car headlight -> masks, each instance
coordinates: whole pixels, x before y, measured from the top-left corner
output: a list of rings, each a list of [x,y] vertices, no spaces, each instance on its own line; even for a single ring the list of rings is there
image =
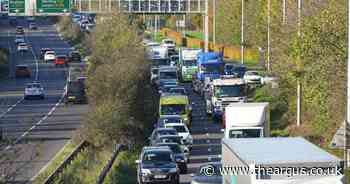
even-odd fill
[[[185,159],[183,158],[176,158],[176,162],[185,162]]]
[[[141,169],[141,174],[144,175],[150,175],[151,173],[152,172],[148,169]]]
[[[185,122],[189,120],[188,119],[186,116],[184,119]]]
[[[168,171],[171,173],[175,173],[179,170],[176,168],[172,168]]]

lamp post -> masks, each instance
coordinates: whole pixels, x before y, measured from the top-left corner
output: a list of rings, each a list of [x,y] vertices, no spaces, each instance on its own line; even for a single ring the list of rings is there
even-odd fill
[[[208,9],[208,0],[205,0],[205,15],[204,20],[205,18],[204,22],[205,26],[204,24],[204,31],[205,37],[204,44],[205,44],[204,48],[205,52],[208,52],[209,50],[209,24]]]
[[[346,119],[344,122],[344,162],[344,168],[347,168],[348,164],[349,166],[348,159],[349,159],[348,155],[349,153],[347,148],[348,142],[348,137],[347,139],[348,133],[347,134],[348,125],[349,121],[350,123],[350,47],[350,31],[350,0],[348,2],[348,38],[347,57],[348,55],[347,60],[347,102],[346,115]]]
[[[244,64],[244,1],[246,0],[241,0],[241,63]]]
[[[301,124],[301,83],[299,78],[300,76],[299,74],[297,81],[297,126],[300,126]],[[298,34],[299,42],[301,39],[301,14],[302,4],[301,0],[298,0]],[[296,69],[300,70],[301,68],[299,67],[301,63],[301,58],[300,54],[302,53],[299,53],[297,66],[298,68]],[[298,72],[300,72],[299,70]]]
[[[268,0],[267,3],[267,15],[268,13],[267,20],[267,69],[269,73],[270,71],[270,55],[271,51],[270,42],[270,30],[271,14],[271,0]]]
[[[213,0],[213,44],[216,44],[216,0]]]

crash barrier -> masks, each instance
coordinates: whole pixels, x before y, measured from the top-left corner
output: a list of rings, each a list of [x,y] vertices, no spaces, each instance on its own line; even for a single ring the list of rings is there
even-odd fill
[[[104,180],[111,168],[118,155],[121,151],[125,149],[125,146],[120,144],[117,144],[114,150],[111,158],[104,167],[101,172],[96,183],[99,184],[103,184]]]
[[[178,46],[179,45],[191,48],[200,48],[204,49],[204,41],[200,39],[194,38],[185,37],[180,33],[167,28],[164,28],[160,30],[160,32],[163,36],[174,40]],[[241,52],[240,47],[232,46],[228,46],[221,44],[213,44],[211,41],[209,44],[209,51],[213,51],[218,52],[223,51],[223,53],[224,57],[233,60],[237,61],[240,60],[241,54]],[[254,61],[258,61],[259,59],[259,53],[257,49],[253,49],[247,48],[245,50],[244,56],[245,60]]]
[[[46,184],[50,184],[54,183],[55,179],[59,176],[68,165],[71,164],[71,163],[80,152],[81,152],[89,145],[87,141],[82,141],[74,150],[58,167],[54,170],[54,172],[49,175],[43,183]]]

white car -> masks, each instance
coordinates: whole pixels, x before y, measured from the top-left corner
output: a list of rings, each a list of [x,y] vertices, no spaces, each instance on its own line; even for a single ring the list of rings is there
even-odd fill
[[[23,43],[25,42],[24,37],[23,35],[19,35],[17,36],[16,36],[15,40],[14,40],[16,44]]]
[[[249,71],[245,72],[243,79],[249,84],[261,84],[262,82],[262,76],[260,75],[259,74],[257,71]]]
[[[56,59],[56,55],[54,51],[46,51],[44,55],[44,60],[45,62],[54,61]]]
[[[29,46],[25,43],[19,43],[17,47],[17,51],[20,52],[28,51],[29,50]]]
[[[173,40],[169,39],[163,39],[161,45],[169,48],[175,48],[176,46],[175,42]]]
[[[190,150],[193,144],[193,138],[190,133],[188,127],[183,123],[167,123],[163,125],[165,126],[163,127],[168,128],[173,128],[177,131],[178,135],[182,137],[183,142]]]
[[[28,83],[25,88],[24,99],[28,99],[37,97],[38,98],[43,99],[45,98],[44,89],[42,85],[38,82],[34,82],[32,83]]]

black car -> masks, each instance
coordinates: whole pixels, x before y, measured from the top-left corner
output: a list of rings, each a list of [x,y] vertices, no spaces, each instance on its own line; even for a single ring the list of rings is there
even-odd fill
[[[188,154],[184,152],[184,151],[179,144],[175,143],[159,143],[155,146],[168,146],[172,151],[175,158],[177,164],[180,169],[181,174],[186,174],[187,172]]]
[[[247,69],[246,70],[246,66],[239,64],[227,63],[229,64],[225,64],[224,71],[225,75],[234,75],[240,78],[244,78],[243,77]]]
[[[24,34],[24,28],[21,26],[17,26],[16,29],[16,34]]]
[[[79,52],[77,51],[73,51],[69,53],[69,59],[68,57],[69,61],[68,59],[69,62],[74,62],[78,63],[81,62],[81,56]]]
[[[170,148],[166,146],[162,147],[144,147],[141,153],[139,160],[135,160],[138,165],[137,172],[137,179],[139,184],[154,184],[158,183],[171,184],[179,184],[179,175],[180,175],[178,167],[173,154]]]
[[[196,174],[192,176],[192,179],[191,184],[222,184],[222,180],[223,180],[220,170],[221,164],[220,162],[211,162],[213,163],[208,163],[204,165],[201,166]]]

